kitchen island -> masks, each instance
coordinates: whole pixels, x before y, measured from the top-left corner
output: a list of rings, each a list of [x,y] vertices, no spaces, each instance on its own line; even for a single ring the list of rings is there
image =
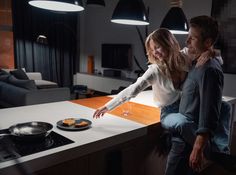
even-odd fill
[[[104,174],[105,170],[108,173],[114,170],[109,170],[109,167],[102,168],[100,167],[102,159],[109,164],[113,161],[117,161],[121,155],[120,151],[124,151],[130,154],[132,152],[126,151],[129,149],[133,150],[130,146],[134,140],[145,137],[148,131],[148,125],[141,122],[132,121],[127,118],[123,118],[121,113],[116,115],[112,114],[121,111],[122,106],[113,111],[109,114],[105,114],[104,118],[98,119],[93,119],[92,116],[95,110],[94,108],[88,106],[90,105],[78,104],[80,103],[89,102],[89,104],[98,105],[110,99],[110,97],[98,97],[94,98],[80,100],[51,103],[13,108],[1,109],[0,112],[0,128],[5,129],[15,124],[33,121],[41,121],[53,124],[53,131],[73,141],[73,143],[26,156],[20,157],[19,159],[6,161],[0,163],[0,174],[9,175],[17,174],[19,170],[19,165],[27,169],[28,173],[43,174],[51,174],[55,173],[59,174],[76,172],[79,167],[80,174],[94,174],[93,170],[97,170],[96,174]],[[64,131],[56,127],[56,123],[60,120],[71,117],[78,118],[84,118],[92,121],[92,127],[86,130],[78,131]],[[158,108],[142,105],[144,107],[138,109],[139,113],[145,118],[147,113],[154,113],[148,116],[149,118],[155,115],[155,123],[159,121]],[[130,116],[135,116],[135,105],[140,105],[140,104],[133,103],[133,114]],[[121,159],[124,160],[124,155]],[[89,169],[84,167],[89,167]]]
[[[3,109],[0,110],[0,128],[5,129],[14,124],[32,121],[43,121],[53,124],[53,131],[73,141],[73,143],[22,157],[18,159],[6,161],[0,163],[0,175],[10,175],[21,174],[21,167],[25,168],[29,173],[33,173],[38,175],[55,174],[66,174],[101,175],[121,174],[125,175],[132,174],[140,175],[163,174],[164,170],[165,158],[160,156],[158,151],[160,143],[162,131],[159,121],[160,110],[152,103],[151,91],[146,91],[141,93],[129,103],[132,103],[131,115],[126,117],[122,116],[122,105],[109,113],[105,114],[101,119],[93,119],[92,116],[96,108],[108,101],[112,97],[99,97],[70,101],[51,103],[13,108]],[[71,117],[78,118],[84,118],[92,121],[92,127],[86,130],[78,131],[64,131],[56,127],[56,123],[60,120]],[[226,100],[232,103],[234,107],[235,102],[235,98],[227,98]]]

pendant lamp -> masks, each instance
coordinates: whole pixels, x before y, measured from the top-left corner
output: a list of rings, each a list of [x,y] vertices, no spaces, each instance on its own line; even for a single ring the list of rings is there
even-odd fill
[[[100,6],[104,6],[105,8],[105,1],[103,0],[87,0],[87,5],[93,5]]]
[[[83,3],[82,5],[82,0],[33,0],[29,1],[29,4],[38,8],[60,12],[76,12],[84,10]]]
[[[142,0],[119,0],[119,1],[113,13],[112,17],[111,22],[115,23],[131,25],[149,25],[149,22],[146,10],[144,4]]]
[[[166,15],[163,20],[160,26],[162,28],[166,28],[170,30],[173,34],[188,34],[189,27],[188,22],[184,13],[181,7],[182,7],[182,1],[180,0],[172,0],[171,4],[171,8]]]

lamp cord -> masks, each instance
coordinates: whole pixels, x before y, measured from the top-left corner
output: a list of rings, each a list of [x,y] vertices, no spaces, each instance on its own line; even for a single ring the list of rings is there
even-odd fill
[[[139,26],[135,26],[140,40],[142,45],[143,51],[144,54],[146,58],[146,62],[148,62],[148,59],[146,53],[145,42],[142,34],[141,31],[138,27]],[[134,58],[136,64],[143,73],[145,72],[141,65],[139,63],[135,55]],[[148,28],[149,27],[145,26],[145,39],[148,35]],[[149,16],[149,7],[147,7],[147,16]]]
[[[146,72],[144,70],[140,65],[135,55],[134,58],[136,64],[142,72]]]

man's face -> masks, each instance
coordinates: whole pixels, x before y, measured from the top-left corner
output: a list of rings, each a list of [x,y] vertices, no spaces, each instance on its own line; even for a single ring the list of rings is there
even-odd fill
[[[200,56],[201,53],[204,52],[204,42],[202,40],[200,29],[195,27],[190,27],[188,36],[186,42],[188,49],[189,54],[193,55],[195,58],[199,56]]]

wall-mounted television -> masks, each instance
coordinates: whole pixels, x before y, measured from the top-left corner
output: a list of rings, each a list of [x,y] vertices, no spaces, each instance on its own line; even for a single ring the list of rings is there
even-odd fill
[[[104,68],[123,69],[131,69],[132,67],[132,49],[131,44],[102,44],[102,67]]]

